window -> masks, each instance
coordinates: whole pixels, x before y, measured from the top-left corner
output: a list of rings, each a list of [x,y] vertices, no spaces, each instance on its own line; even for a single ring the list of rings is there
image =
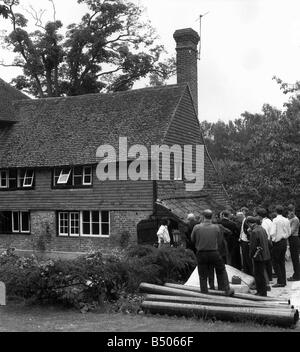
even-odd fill
[[[32,169],[12,169],[8,170],[0,170],[0,189],[16,190],[19,189],[28,188],[32,188],[34,185],[34,170]]]
[[[12,231],[13,233],[17,233],[20,232],[20,227],[19,216],[19,212],[13,212],[12,221]]]
[[[61,169],[60,175],[57,181],[57,184],[64,184],[64,185],[68,183],[70,177],[71,171],[71,169],[63,169],[62,171]]]
[[[9,212],[0,212],[0,233],[3,234],[21,234],[30,233],[30,213],[28,212],[11,211]]]
[[[9,182],[8,175],[8,171],[6,170],[1,170],[0,173],[0,188],[8,188]]]
[[[60,212],[59,215],[59,235],[62,236],[68,236],[69,232],[69,213],[67,212]]]
[[[83,185],[92,185],[92,167],[84,167],[83,170]]]
[[[63,187],[64,188],[68,187],[70,188],[74,188],[87,187],[92,185],[92,170],[93,170],[91,166],[77,166],[72,168],[58,168],[54,169],[53,186],[59,188]]]
[[[70,236],[79,236],[80,232],[80,213],[78,212],[73,212],[71,213],[70,214]]]
[[[72,237],[83,236],[108,237],[110,234],[110,217],[108,211],[84,211],[80,212],[59,212],[58,221],[58,230],[59,236],[68,236]]]
[[[32,187],[33,186],[34,176],[34,170],[30,169],[32,170],[26,170],[24,176],[23,186],[24,188],[28,187]]]

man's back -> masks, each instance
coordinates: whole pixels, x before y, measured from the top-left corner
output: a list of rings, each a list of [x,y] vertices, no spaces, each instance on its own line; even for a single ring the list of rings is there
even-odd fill
[[[218,239],[220,236],[220,229],[218,225],[213,224],[210,222],[204,221],[204,222],[194,227],[191,237],[192,241],[195,245],[197,251],[211,251],[218,250]]]

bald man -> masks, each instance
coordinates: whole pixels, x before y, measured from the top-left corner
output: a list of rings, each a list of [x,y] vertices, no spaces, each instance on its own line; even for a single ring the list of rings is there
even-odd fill
[[[186,248],[192,250],[196,255],[196,250],[194,245],[191,240],[191,234],[195,225],[199,224],[199,220],[198,222],[195,215],[191,213],[192,214],[188,214],[187,219],[187,231],[185,232],[186,240]]]
[[[211,210],[209,208],[203,212],[204,221],[200,224],[195,226],[191,235],[191,241],[195,246],[198,265],[198,269],[200,285],[200,289],[202,293],[208,293],[208,289],[207,282],[211,266],[215,267],[219,288],[225,291],[227,295],[231,295],[235,292],[230,289],[227,275],[225,265],[218,250],[221,245],[219,242],[222,237],[220,231],[220,227],[216,224],[212,223],[213,214]]]

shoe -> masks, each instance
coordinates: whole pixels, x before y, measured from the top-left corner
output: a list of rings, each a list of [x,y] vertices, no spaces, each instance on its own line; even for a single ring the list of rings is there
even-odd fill
[[[300,279],[296,279],[292,277],[291,277],[286,280],[288,281],[300,281]]]
[[[266,294],[261,294],[257,292],[258,293],[255,293],[256,296],[260,296],[265,297],[268,295]]]
[[[271,287],[276,288],[284,287],[287,285],[280,284],[276,284]]]

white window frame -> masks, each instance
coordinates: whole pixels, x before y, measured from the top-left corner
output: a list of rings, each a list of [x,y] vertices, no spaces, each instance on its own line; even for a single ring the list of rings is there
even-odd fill
[[[30,169],[26,169],[23,182],[23,188],[28,188],[33,186],[34,177],[35,175],[34,170]],[[31,176],[27,176],[29,171],[33,173],[32,174]],[[30,180],[30,183],[28,184],[26,184],[27,179],[28,180]]]
[[[82,185],[84,186],[88,186],[92,185],[93,175],[93,170],[91,166],[87,166],[83,167],[83,180]],[[85,177],[88,176],[90,177],[90,182],[85,182]],[[86,169],[90,169],[90,173],[88,174],[86,173]]]
[[[80,216],[80,212],[69,212],[69,236],[72,237],[79,237],[80,235],[81,228],[80,224],[80,220],[81,218]],[[78,233],[71,233],[72,225],[72,215],[76,215],[77,216],[78,214]]]
[[[100,211],[100,216],[101,216],[100,220],[101,232],[100,230],[101,234],[101,237],[105,238],[109,238],[110,237],[111,227],[111,220],[110,215],[111,215],[110,211],[105,211],[108,212],[108,222],[102,222],[102,212],[104,211]],[[103,235],[102,232],[102,224],[108,224],[109,228],[109,234],[107,235]]]
[[[20,212],[19,216],[20,232],[23,233],[30,233],[30,212]],[[22,214],[24,213],[28,214],[28,231],[24,231],[23,228],[23,221]]]
[[[69,212],[65,211],[62,211],[58,213],[58,232],[60,237],[67,237],[69,236],[70,226]],[[67,225],[68,231],[68,233],[61,232],[61,219],[62,221],[61,216],[63,214],[67,214],[68,226]],[[65,221],[65,219],[62,220]],[[63,227],[65,227],[64,225]]]
[[[57,184],[59,185],[63,184],[64,185],[68,183],[71,173],[72,169],[71,167],[68,172],[69,173],[65,173],[63,169],[61,170],[60,175],[58,179]]]
[[[7,170],[0,170],[0,187],[1,189],[5,189],[9,188],[9,171]],[[3,179],[2,177],[2,173],[5,173],[5,186],[2,186],[1,184]]]
[[[12,233],[20,233],[20,212],[18,211],[12,211]],[[14,214],[17,214],[18,220],[18,230],[15,230]]]

